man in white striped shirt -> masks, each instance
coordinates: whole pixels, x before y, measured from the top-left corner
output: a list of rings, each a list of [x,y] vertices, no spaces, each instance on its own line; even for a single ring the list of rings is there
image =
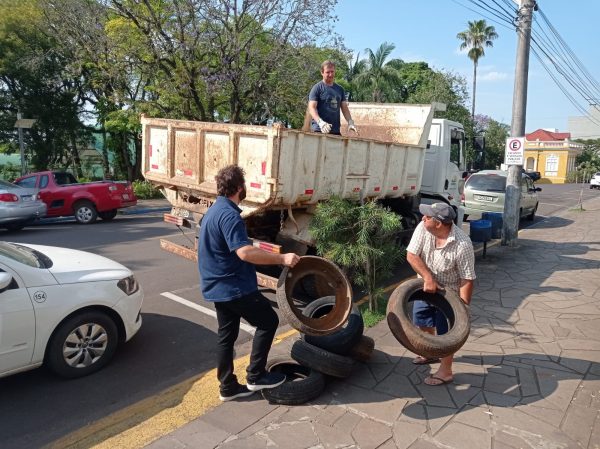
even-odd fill
[[[435,203],[431,205],[420,205],[420,211],[423,216],[422,222],[416,228],[407,249],[407,260],[420,277],[424,280],[424,292],[434,293],[440,288],[448,288],[456,291],[465,304],[470,304],[475,276],[473,247],[470,239],[462,230],[453,223],[456,215],[452,207],[445,203]],[[447,332],[447,321],[442,312],[424,301],[415,300],[413,310],[413,323],[426,332],[439,335]],[[435,386],[453,382],[452,362],[453,364],[453,354],[440,360],[417,357],[412,363],[425,364],[441,361],[439,369],[424,380],[427,385]]]

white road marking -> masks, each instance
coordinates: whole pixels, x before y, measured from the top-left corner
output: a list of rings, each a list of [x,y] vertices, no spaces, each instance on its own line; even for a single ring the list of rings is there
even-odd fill
[[[212,317],[216,318],[216,312],[208,308],[199,305],[193,302],[178,296],[172,293],[168,292],[164,292],[160,295],[167,298],[201,312]],[[255,328],[242,322],[240,324],[240,328],[253,336],[255,333]]]

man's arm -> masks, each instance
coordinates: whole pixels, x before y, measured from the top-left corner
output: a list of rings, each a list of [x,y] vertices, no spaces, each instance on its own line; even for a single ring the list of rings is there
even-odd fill
[[[349,109],[348,102],[346,101],[342,101],[341,104],[341,110],[346,121],[348,122],[352,121],[352,117]]]
[[[320,119],[317,109],[318,102],[316,101],[309,101],[308,104],[308,109],[310,114],[314,121],[318,123]]]
[[[247,245],[237,249],[236,253],[241,260],[258,265],[283,265],[291,267],[295,266],[298,261],[299,261],[300,257],[294,253],[284,253],[286,254],[271,253],[255,247],[251,245]]]
[[[424,282],[424,286],[423,291],[431,293],[435,293],[439,287],[432,273],[419,255],[409,252],[407,252],[407,260],[413,269],[423,278]]]
[[[466,304],[469,305],[471,301],[472,293],[473,291],[474,281],[469,279],[461,279],[459,292],[461,300]]]

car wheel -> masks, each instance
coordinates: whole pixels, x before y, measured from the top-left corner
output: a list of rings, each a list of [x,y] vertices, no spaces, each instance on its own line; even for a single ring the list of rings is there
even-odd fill
[[[96,221],[98,215],[95,207],[93,203],[89,201],[80,201],[75,205],[74,209],[74,213],[76,221],[81,224],[88,224],[92,223]]]
[[[538,204],[536,204],[534,208],[531,213],[531,214],[528,215],[527,218],[528,221],[534,221],[536,212],[538,207]]]
[[[87,375],[99,370],[107,364],[114,354],[118,343],[118,331],[116,323],[105,313],[94,311],[87,311],[74,316],[61,323],[52,336],[47,349],[46,362],[49,368],[59,376],[67,378],[74,378]]]
[[[98,215],[102,220],[107,221],[114,219],[117,214],[117,209],[114,209],[110,210],[102,212],[98,212]]]
[[[25,224],[19,223],[15,223],[13,224],[9,224],[5,225],[5,228],[9,231],[14,232],[22,230],[25,226]]]

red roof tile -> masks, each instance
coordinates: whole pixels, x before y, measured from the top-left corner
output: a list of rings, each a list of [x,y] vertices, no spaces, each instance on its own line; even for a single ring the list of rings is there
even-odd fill
[[[567,139],[570,139],[571,135],[569,132],[553,132],[542,129],[539,129],[535,131],[526,135],[525,137],[527,141],[563,141]]]

